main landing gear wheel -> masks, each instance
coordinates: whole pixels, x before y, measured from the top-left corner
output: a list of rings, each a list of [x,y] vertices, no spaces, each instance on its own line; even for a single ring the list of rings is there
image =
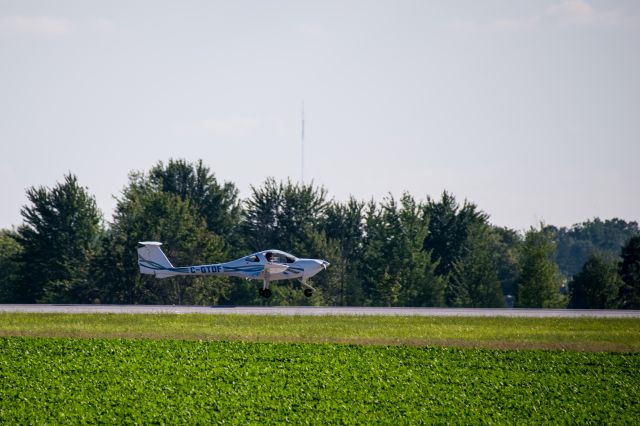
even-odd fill
[[[311,297],[313,294],[313,290],[308,288],[306,289],[304,289],[304,295],[307,297]]]
[[[263,288],[259,289],[259,295],[267,299],[271,297],[272,293],[273,292],[269,289],[261,289]]]

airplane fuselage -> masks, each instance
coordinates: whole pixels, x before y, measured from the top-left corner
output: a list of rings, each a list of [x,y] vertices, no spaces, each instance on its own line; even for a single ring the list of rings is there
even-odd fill
[[[257,263],[241,259],[229,262],[213,264],[196,265],[183,267],[167,268],[159,272],[158,275],[183,275],[206,276],[228,276],[261,280],[267,278],[271,281],[291,279],[309,278],[315,275],[324,269],[322,261],[314,259],[297,259],[293,263],[283,264],[272,262]]]
[[[280,250],[267,250],[228,262],[177,267],[173,266],[160,248],[161,243],[155,242],[142,242],[138,250],[138,261],[141,273],[153,275],[157,278],[165,278],[177,276],[225,276],[238,277],[253,280],[264,280],[263,287],[260,291],[260,295],[266,298],[270,297],[269,282],[283,280],[298,279],[305,289],[305,295],[310,296],[314,289],[307,284],[307,280],[328,267],[329,262],[318,259],[300,259]]]

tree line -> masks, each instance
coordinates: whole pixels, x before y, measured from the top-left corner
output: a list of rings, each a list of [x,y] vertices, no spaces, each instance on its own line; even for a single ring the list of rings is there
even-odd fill
[[[94,198],[72,173],[52,188],[34,186],[26,191],[28,202],[21,210],[23,221],[16,229],[0,231],[0,303],[221,304],[498,307],[640,308],[640,233],[637,222],[595,219],[567,228],[539,225],[523,233],[490,224],[488,215],[472,202],[459,200],[446,191],[437,199],[418,200],[408,193],[365,202],[352,198],[344,202],[331,200],[323,187],[269,179],[259,186],[252,186],[248,199],[241,199],[234,183],[220,182],[202,161],[171,160],[158,163],[146,172],[133,172],[120,195],[111,221],[105,223]],[[273,286],[274,297],[267,301],[257,295],[258,282],[225,277],[175,277],[161,280],[139,274],[136,249],[138,241],[159,240],[174,265],[222,262],[268,248],[278,248],[302,257],[325,258],[332,266],[313,280],[318,291],[310,299],[303,296],[298,282],[285,281]]]

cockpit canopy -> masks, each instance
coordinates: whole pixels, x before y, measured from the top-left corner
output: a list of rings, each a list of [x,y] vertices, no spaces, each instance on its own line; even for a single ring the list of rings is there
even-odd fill
[[[277,263],[285,264],[290,263],[294,263],[297,259],[296,257],[288,253],[278,250],[267,250],[250,255],[244,259],[247,261],[254,262],[259,262],[261,257],[265,259],[270,262]]]

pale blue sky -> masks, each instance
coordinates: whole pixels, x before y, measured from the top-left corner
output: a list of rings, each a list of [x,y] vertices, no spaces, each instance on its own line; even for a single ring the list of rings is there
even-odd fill
[[[203,159],[221,180],[234,182],[246,198],[251,184],[260,185],[267,177],[300,179],[300,107],[304,98],[306,114],[305,178],[325,186],[335,199],[381,197],[407,190],[416,197],[437,196],[445,189],[479,204],[496,224],[522,229],[541,221],[564,226],[595,217],[640,220],[640,2],[630,0],[478,1],[16,1],[0,0],[0,228],[18,224],[27,186],[54,185],[70,170],[95,195],[107,221],[131,170],[148,170],[156,161],[170,158]]]

